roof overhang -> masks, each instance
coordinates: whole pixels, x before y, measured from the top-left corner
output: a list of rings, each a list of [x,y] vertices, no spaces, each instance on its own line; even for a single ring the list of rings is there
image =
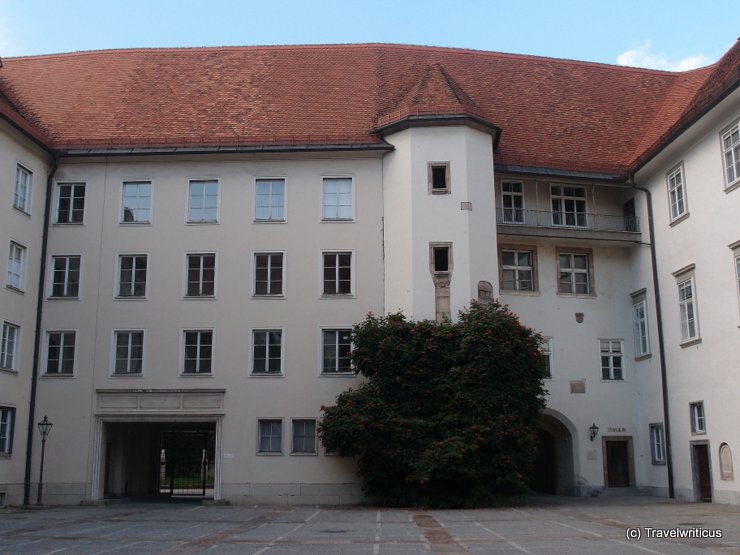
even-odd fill
[[[455,126],[464,125],[492,135],[493,139],[493,148],[496,149],[500,141],[501,133],[501,129],[489,122],[479,117],[468,114],[443,114],[425,115],[408,115],[380,125],[370,132],[383,136],[392,133],[394,133],[412,127],[432,127]]]

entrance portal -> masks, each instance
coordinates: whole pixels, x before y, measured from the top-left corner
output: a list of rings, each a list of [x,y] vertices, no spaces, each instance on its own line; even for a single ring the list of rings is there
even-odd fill
[[[630,487],[633,483],[634,471],[632,457],[632,437],[611,436],[602,438],[603,444],[604,461],[605,483],[607,487],[613,488]]]
[[[692,461],[694,476],[695,488],[697,492],[699,500],[706,502],[712,502],[712,486],[710,470],[709,451],[709,446],[705,443],[697,443],[692,445]]]
[[[214,468],[215,434],[214,430],[166,430],[160,432],[160,465],[158,493],[173,496],[206,496],[208,491],[213,492]]]
[[[537,455],[534,469],[535,473],[531,481],[531,487],[538,493],[566,495],[576,495],[573,455],[573,442],[571,433],[564,423],[554,414],[542,413],[540,421],[540,426],[537,437]]]

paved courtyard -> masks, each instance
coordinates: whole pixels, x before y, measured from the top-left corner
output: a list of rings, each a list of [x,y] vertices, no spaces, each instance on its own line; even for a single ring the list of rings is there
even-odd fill
[[[740,553],[740,507],[708,504],[684,504],[660,499],[640,497],[618,497],[594,499],[534,498],[519,507],[488,509],[435,511],[354,507],[217,506],[188,503],[154,503],[132,502],[103,506],[58,507],[41,509],[0,508],[0,553],[56,554],[161,553],[317,554],[514,553],[612,554],[623,553]],[[667,539],[654,536],[687,533],[690,537]],[[701,538],[721,533],[721,538]]]

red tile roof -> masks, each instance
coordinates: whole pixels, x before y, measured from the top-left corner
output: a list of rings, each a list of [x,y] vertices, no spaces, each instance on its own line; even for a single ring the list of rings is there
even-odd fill
[[[699,112],[729,87],[737,86],[737,45],[718,64],[690,72],[675,73],[546,58],[446,48],[369,44],[353,45],[114,50],[4,59],[0,70],[1,114],[25,122],[54,149],[154,147],[381,145],[384,139],[372,130],[418,114],[457,115],[474,118],[502,130],[502,138],[495,156],[496,164],[624,175],[648,152],[660,145],[687,112]]]

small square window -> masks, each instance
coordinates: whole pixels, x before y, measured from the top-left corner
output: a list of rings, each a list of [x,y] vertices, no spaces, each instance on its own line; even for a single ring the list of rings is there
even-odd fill
[[[83,224],[84,218],[86,185],[83,183],[59,183],[57,186],[57,206],[55,223],[68,224]]]
[[[282,421],[278,419],[260,419],[258,422],[258,432],[259,436],[258,453],[269,454],[282,454]]]
[[[692,434],[701,434],[706,433],[706,426],[703,402],[695,402],[690,404],[691,430]]]
[[[450,179],[449,162],[434,162],[429,164],[428,176],[429,180],[429,191],[433,194],[446,194],[450,192]]]
[[[150,181],[145,181],[135,182],[131,181],[122,183],[122,203],[121,223],[150,223],[151,219],[151,212],[152,190]]]
[[[13,201],[13,207],[30,215],[31,200],[32,172],[19,164],[16,167],[16,174]]]
[[[293,432],[292,453],[299,454],[317,454],[316,429],[316,421],[313,419],[294,419],[292,423],[293,425]]]

